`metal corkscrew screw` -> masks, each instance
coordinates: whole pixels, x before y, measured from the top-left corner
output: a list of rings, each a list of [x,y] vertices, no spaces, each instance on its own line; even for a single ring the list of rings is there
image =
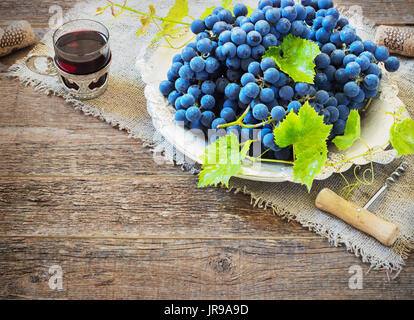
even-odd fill
[[[402,162],[399,166],[386,180],[385,184],[368,202],[363,208],[368,210],[379,197],[393,184],[400,178],[402,174],[404,174],[409,165],[408,164],[407,162]]]

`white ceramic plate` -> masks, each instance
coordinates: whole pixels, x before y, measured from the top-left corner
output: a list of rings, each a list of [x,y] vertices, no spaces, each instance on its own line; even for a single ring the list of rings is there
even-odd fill
[[[158,89],[160,82],[166,79],[166,75],[170,67],[173,56],[177,54],[177,50],[161,47],[152,55],[149,61],[137,60],[137,66],[142,75],[142,79],[146,83],[145,94],[147,101],[147,108],[155,127],[165,138],[191,161],[201,163],[200,158],[206,147],[206,142],[204,138],[193,134],[188,130],[176,125],[174,119],[175,110],[162,95]],[[384,78],[381,84],[381,95],[374,100],[366,113],[362,116],[361,127],[361,136],[368,145],[373,149],[379,148],[389,141],[389,131],[393,123],[393,117],[384,113],[398,111],[404,104],[397,96],[398,91],[384,71]],[[263,163],[259,166],[243,166],[237,177],[251,180],[273,182],[293,181],[292,167],[288,165]],[[334,160],[347,159],[366,153],[367,149],[364,144],[358,142],[345,152],[339,152],[333,148],[327,157]],[[387,164],[393,161],[398,156],[395,150],[386,151],[384,147],[373,155],[373,162]],[[341,164],[337,169],[343,173],[354,165],[362,165],[370,162],[370,156],[357,158]],[[322,180],[331,176],[336,170],[331,167],[325,167],[316,179]],[[410,117],[407,112],[404,117]]]

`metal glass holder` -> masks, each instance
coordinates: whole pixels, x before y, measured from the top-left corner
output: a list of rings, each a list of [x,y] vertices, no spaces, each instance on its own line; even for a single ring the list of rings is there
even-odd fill
[[[57,66],[54,59],[50,56],[43,54],[31,54],[25,60],[25,64],[31,71],[41,75],[48,76],[58,77],[63,88],[72,96],[77,99],[82,100],[93,99],[103,94],[107,88],[109,80],[109,71],[111,62],[111,58],[105,67],[94,73],[83,75],[77,75],[66,73]],[[47,68],[44,70],[40,70],[36,65],[36,60],[40,58],[47,58]]]

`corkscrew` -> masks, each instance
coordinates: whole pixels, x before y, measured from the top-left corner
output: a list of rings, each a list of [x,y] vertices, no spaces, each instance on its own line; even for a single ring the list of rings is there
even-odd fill
[[[386,179],[385,184],[368,202],[363,208],[351,202],[344,199],[329,189],[323,189],[319,194],[315,202],[316,206],[322,210],[330,213],[341,219],[356,228],[370,235],[382,243],[387,246],[393,245],[398,236],[399,228],[398,226],[377,216],[369,211],[368,210],[390,186],[396,182],[406,170],[408,167],[408,162],[402,162],[396,170]]]
[[[406,162],[402,162],[399,166],[386,180],[385,184],[368,202],[364,207],[364,209],[368,210],[384,193],[392,184],[396,183],[396,182],[406,170],[408,167],[408,163]]]

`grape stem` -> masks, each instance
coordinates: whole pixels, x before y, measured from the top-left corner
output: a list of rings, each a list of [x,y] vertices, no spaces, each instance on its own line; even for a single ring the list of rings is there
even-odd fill
[[[248,106],[245,111],[240,117],[240,118],[235,121],[230,123],[224,124],[218,126],[217,129],[225,128],[233,126],[239,126],[243,128],[258,128],[263,126],[267,124],[273,123],[275,121],[272,119],[270,119],[260,123],[253,125],[247,125],[243,123],[244,118],[246,117],[251,108],[252,107]]]
[[[277,160],[273,159],[268,159],[256,158],[248,156],[246,158],[254,162],[258,161],[263,162],[267,162],[278,163],[285,164],[294,165],[294,162],[292,161]]]
[[[111,3],[102,8],[101,13],[103,13],[107,8],[115,6],[121,8],[122,10],[126,10],[132,12],[133,12],[142,16],[153,17],[151,18],[159,20],[163,22],[167,22],[179,24],[189,26],[192,24],[180,21],[154,16],[134,9],[127,6],[114,3]]]

